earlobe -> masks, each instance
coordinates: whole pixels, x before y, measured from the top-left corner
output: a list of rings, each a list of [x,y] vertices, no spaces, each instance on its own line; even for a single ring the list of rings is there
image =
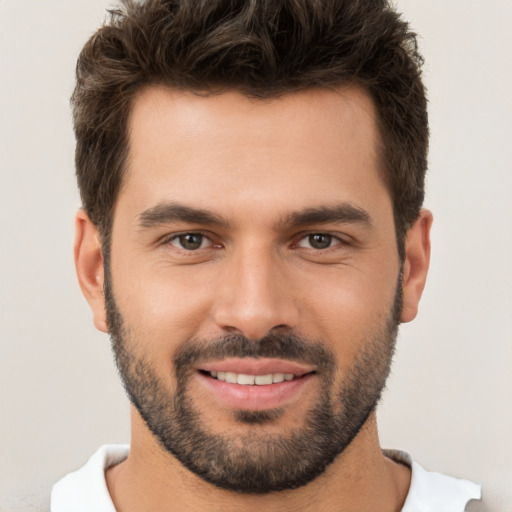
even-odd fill
[[[402,276],[403,284],[403,303],[401,317],[401,323],[410,322],[416,317],[419,303],[425,284],[429,266],[430,258],[430,231],[433,219],[431,212],[427,210],[422,210],[418,218],[411,228],[408,230],[406,238],[405,257]]]
[[[78,280],[83,294],[90,306],[93,314],[94,323],[97,329],[104,332],[108,331],[106,319],[105,304],[103,290],[104,271],[103,268],[103,259],[100,236],[96,227],[89,218],[86,212],[82,208],[76,213],[75,224],[75,232],[74,255],[75,264]]]

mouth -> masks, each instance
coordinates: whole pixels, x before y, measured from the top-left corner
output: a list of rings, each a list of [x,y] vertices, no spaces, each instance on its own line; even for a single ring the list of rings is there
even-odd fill
[[[232,359],[214,363],[208,363],[197,369],[196,375],[213,400],[231,408],[246,410],[266,410],[287,405],[297,400],[315,380],[316,372],[314,368],[310,366],[288,361],[272,359]]]
[[[259,375],[253,375],[241,373],[218,371],[212,371],[208,372],[200,370],[203,374],[220,381],[247,386],[264,386],[279,383],[286,381],[291,381],[303,377],[303,375],[295,375],[291,373],[271,373]]]

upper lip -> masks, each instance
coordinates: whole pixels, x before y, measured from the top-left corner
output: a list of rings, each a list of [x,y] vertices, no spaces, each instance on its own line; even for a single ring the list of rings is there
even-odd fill
[[[239,374],[254,375],[263,375],[279,373],[288,374],[292,374],[296,376],[301,376],[314,371],[314,367],[303,363],[299,363],[282,359],[257,358],[230,358],[219,361],[201,364],[197,369],[208,372],[231,372]]]

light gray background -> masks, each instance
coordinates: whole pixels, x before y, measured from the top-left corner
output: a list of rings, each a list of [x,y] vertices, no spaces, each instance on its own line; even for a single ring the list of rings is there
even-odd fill
[[[420,44],[427,61],[425,78],[429,91],[432,140],[426,205],[434,211],[433,256],[430,277],[417,321],[402,328],[397,359],[380,414],[382,446],[406,449],[427,468],[482,482],[487,512],[512,512],[512,121],[512,2],[508,0],[401,0],[397,4],[421,35]],[[52,482],[81,465],[101,443],[129,441],[128,406],[111,360],[108,338],[93,329],[90,312],[77,287],[72,260],[73,216],[79,202],[75,188],[73,162],[74,143],[67,100],[72,90],[75,60],[83,43],[102,21],[107,0],[0,0],[0,299],[0,512],[46,511]]]

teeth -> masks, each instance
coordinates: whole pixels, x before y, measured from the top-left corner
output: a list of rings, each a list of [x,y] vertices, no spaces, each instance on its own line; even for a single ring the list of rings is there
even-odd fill
[[[237,381],[238,384],[247,385],[254,385],[255,381],[255,376],[252,375],[238,374]]]
[[[259,375],[255,377],[255,384],[258,385],[267,385],[272,384],[273,380],[272,378],[272,374],[269,374],[265,375]]]
[[[237,383],[237,374],[232,372],[226,372],[225,377],[226,382],[233,383]]]
[[[225,382],[232,383],[236,383],[242,385],[267,385],[280,382],[294,380],[294,374],[288,374],[278,373],[262,375],[253,375],[239,374],[232,372],[213,372],[209,372],[211,376]]]
[[[284,380],[284,374],[273,374],[272,377],[272,382],[275,383],[283,382]]]

